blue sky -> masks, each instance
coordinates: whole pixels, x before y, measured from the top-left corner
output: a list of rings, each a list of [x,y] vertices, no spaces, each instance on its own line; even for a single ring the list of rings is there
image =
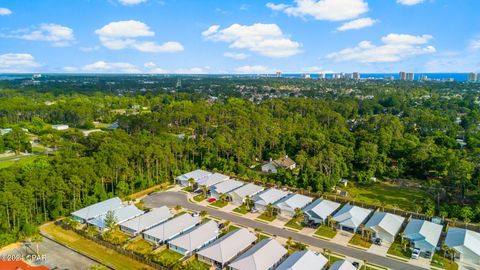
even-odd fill
[[[23,0],[0,0],[0,72],[69,72],[108,73],[269,73],[280,71],[287,73],[348,72],[396,72],[400,70],[419,72],[459,72],[480,71],[480,21],[478,17],[480,1],[475,0],[223,0]]]

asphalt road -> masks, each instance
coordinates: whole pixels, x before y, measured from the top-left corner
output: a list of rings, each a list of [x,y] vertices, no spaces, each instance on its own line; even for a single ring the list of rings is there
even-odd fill
[[[166,205],[171,207],[179,205],[185,208],[197,211],[205,210],[211,215],[218,218],[231,221],[248,227],[261,229],[270,234],[285,238],[292,237],[294,240],[299,241],[308,245],[327,249],[362,261],[365,259],[372,263],[388,267],[397,270],[424,270],[424,268],[367,252],[328,241],[305,235],[280,228],[260,222],[208,207],[195,204],[189,202],[185,194],[177,192],[161,192],[154,193],[144,198],[145,206],[152,208]]]
[[[37,266],[42,265],[47,267],[50,269],[59,269],[82,270],[87,270],[97,263],[90,259],[58,244],[55,242],[44,237],[38,248],[39,253],[44,259],[32,261],[30,256],[36,254],[36,244],[32,243],[30,248],[22,247],[4,252],[0,252],[0,258],[8,258],[8,255],[23,258],[30,264]]]

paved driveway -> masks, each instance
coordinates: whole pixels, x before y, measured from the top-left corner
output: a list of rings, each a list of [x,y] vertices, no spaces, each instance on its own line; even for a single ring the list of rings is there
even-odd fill
[[[231,221],[252,228],[259,228],[268,233],[286,238],[291,237],[295,240],[302,242],[308,245],[326,249],[355,258],[361,261],[365,259],[372,263],[382,265],[397,270],[423,270],[424,268],[402,262],[385,257],[363,251],[337,244],[331,241],[327,241],[276,227],[219,210],[191,203],[187,199],[186,194],[175,192],[160,192],[149,195],[144,198],[145,206],[152,208],[155,207],[159,207],[164,205],[171,206],[179,205],[185,208],[197,211],[205,210],[211,215],[215,217]]]
[[[39,245],[39,250],[40,255],[44,255],[45,260],[30,261],[28,255],[32,255],[36,253],[36,244],[33,243],[29,249],[22,246],[18,248],[0,253],[0,258],[9,255],[19,256],[26,259],[28,263],[36,266],[41,265],[48,267],[50,269],[59,269],[82,270],[87,270],[97,263],[92,260],[58,244],[44,237],[43,240]]]

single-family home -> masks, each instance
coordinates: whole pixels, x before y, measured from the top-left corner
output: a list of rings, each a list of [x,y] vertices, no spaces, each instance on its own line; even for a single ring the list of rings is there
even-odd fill
[[[218,200],[221,194],[226,194],[244,185],[244,182],[239,181],[231,179],[224,181],[213,186],[209,189],[210,191],[210,196]]]
[[[113,210],[111,210],[115,218],[116,224],[122,223],[126,221],[134,218],[143,214],[144,212],[136,207],[134,204],[126,206]],[[96,227],[101,230],[107,229],[106,219],[108,214],[108,212],[107,212],[95,218],[88,220],[87,223]]]
[[[330,267],[329,270],[357,270],[357,269],[353,264],[346,260],[335,261]]]
[[[288,255],[286,250],[280,243],[273,239],[269,238],[262,240],[257,244],[251,248],[241,255],[231,263],[227,266],[231,270],[268,270],[275,269],[286,255]]]
[[[143,234],[143,238],[157,245],[160,245],[178,236],[194,227],[200,222],[200,217],[187,214],[183,214],[167,221],[142,233]]]
[[[150,210],[150,211],[139,216],[119,224],[120,229],[124,232],[132,236],[135,236],[144,231],[152,228],[164,222],[173,216],[168,207],[167,206],[163,206],[159,208],[154,208]]]
[[[360,207],[347,204],[342,207],[332,218],[337,224],[337,228],[345,231],[354,233],[358,231],[360,225],[364,223],[372,211],[371,209],[367,209]]]
[[[55,124],[57,125],[52,125],[52,129],[60,131],[67,130],[69,129],[69,126],[65,124]]]
[[[412,247],[420,249],[422,253],[426,252],[430,252],[432,255],[435,250],[439,241],[442,231],[443,226],[429,221],[417,219],[411,219],[407,225],[404,231],[404,237],[409,240]]]
[[[190,185],[189,180],[192,179],[193,179],[195,183],[197,183],[202,179],[212,174],[213,173],[204,170],[199,169],[183,174],[175,178],[175,182],[180,185],[182,186],[186,186]]]
[[[394,214],[382,212],[375,212],[365,225],[365,229],[370,229],[372,232],[372,238],[378,238],[390,243],[394,242],[396,236],[401,228],[405,218]]]
[[[449,248],[453,248],[455,251],[455,257],[458,261],[463,263],[476,265],[477,267],[480,266],[480,234],[476,232],[469,230],[461,228],[449,228],[446,236],[445,243]]]
[[[254,205],[256,209],[262,212],[266,210],[266,206],[269,204],[274,204],[274,203],[288,195],[288,192],[273,188],[269,188],[269,189],[263,191],[259,193],[252,198]]]
[[[295,209],[299,208],[300,209],[304,208],[306,206],[310,203],[312,202],[313,198],[299,194],[293,193],[276,202],[274,206],[278,214],[282,216],[290,218],[294,216],[295,214]]]
[[[286,155],[278,159],[274,160],[271,159],[269,162],[263,164],[261,168],[263,173],[277,173],[277,168],[281,167],[282,168],[293,170],[296,166],[296,164],[292,159],[287,156],[289,155]]]
[[[321,254],[317,254],[309,250],[303,251],[297,251],[292,254],[277,267],[276,270],[323,270],[327,268],[328,259]]]
[[[222,174],[218,173],[214,173],[212,174],[211,174],[206,177],[199,179],[198,184],[200,186],[205,186],[208,188],[209,188],[217,184],[225,181],[229,179],[229,176]]]
[[[243,204],[244,200],[248,196],[251,198],[255,195],[262,191],[264,188],[261,186],[256,185],[252,183],[248,183],[248,184],[242,186],[238,188],[231,191],[227,194],[230,200],[233,204],[239,205]]]
[[[78,210],[72,213],[71,214],[72,218],[80,222],[80,223],[84,223],[91,219],[92,219],[108,212],[108,211],[117,209],[123,207],[122,202],[120,198],[114,197],[101,202],[96,203],[94,204]]]
[[[219,236],[218,224],[214,221],[209,221],[207,222],[195,227],[191,230],[169,241],[168,244],[170,249],[185,256],[189,256],[193,255],[196,251],[204,247],[215,240]]]
[[[220,269],[222,269],[235,258],[246,250],[253,245],[257,238],[256,236],[243,227],[234,231],[230,232],[223,236],[204,248],[198,251],[197,254],[198,260],[215,266]]]
[[[327,220],[327,218],[333,214],[341,205],[338,203],[323,199],[317,199],[312,203],[306,206],[303,210],[305,218],[305,222],[307,223],[320,224],[324,224]]]

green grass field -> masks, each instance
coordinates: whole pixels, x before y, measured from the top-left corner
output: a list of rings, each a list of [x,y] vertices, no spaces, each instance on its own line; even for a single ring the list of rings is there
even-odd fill
[[[402,249],[401,240],[400,238],[397,238],[391,245],[388,251],[387,250],[387,254],[393,255],[401,258],[410,259],[411,257],[412,252],[410,248],[408,247],[404,250]]]
[[[181,262],[180,260],[183,256],[182,255],[173,251],[169,249],[165,249],[160,252],[153,255],[152,257],[153,261],[154,261],[165,267],[170,268],[172,268],[177,265],[182,263]]]
[[[378,183],[367,187],[360,186],[349,182],[349,186],[341,189],[347,191],[349,195],[349,198],[354,198],[355,201],[371,204],[382,205],[383,203],[385,207],[391,207],[389,208],[397,207],[405,210],[414,211],[415,205],[427,198],[428,194],[422,190],[387,184]]]
[[[285,227],[291,228],[296,230],[300,230],[304,228],[303,227],[301,224],[297,223],[296,219],[294,218],[293,218],[285,224]]]
[[[126,249],[134,252],[140,254],[145,255],[151,253],[153,250],[153,246],[147,241],[143,239],[138,239],[127,244]]]
[[[3,160],[0,160],[0,169],[8,168],[9,167],[14,165],[15,164],[21,165],[26,164],[33,161],[37,158],[39,158],[36,156],[30,156],[26,157],[20,158],[16,160],[5,160],[9,158],[3,158]]]
[[[321,224],[314,234],[320,236],[328,238],[330,238],[330,239],[336,236],[337,232],[336,230],[326,226],[322,225]]]
[[[365,237],[362,237],[362,235],[357,233],[350,239],[349,243],[353,245],[358,246],[365,248],[370,248],[372,244],[371,242],[367,241]]]
[[[206,197],[202,194],[200,194],[193,197],[194,202],[195,201],[198,202],[200,202],[206,199]]]
[[[451,270],[458,270],[458,264],[454,262],[453,261],[453,265],[451,260],[447,258],[445,258],[438,252],[434,254],[432,258],[431,265],[442,269]]]
[[[269,216],[265,211],[264,213],[263,213],[256,218],[264,221],[270,222],[276,219],[276,215]]]
[[[126,256],[120,254],[111,249],[107,248],[87,239],[84,238],[72,231],[62,229],[61,227],[57,226],[52,223],[48,223],[41,227],[41,231],[49,235],[54,239],[59,242],[66,245],[71,248],[80,252],[88,255],[100,261],[106,265],[115,269],[126,269],[124,270],[133,269],[153,269],[152,267],[143,264]]]
[[[235,212],[243,215],[244,214],[248,213],[248,210],[246,206],[242,204],[242,205],[234,209],[233,212]]]
[[[222,208],[226,206],[227,204],[228,206],[228,202],[221,200],[216,200],[216,201],[210,204],[210,205],[218,208]]]

